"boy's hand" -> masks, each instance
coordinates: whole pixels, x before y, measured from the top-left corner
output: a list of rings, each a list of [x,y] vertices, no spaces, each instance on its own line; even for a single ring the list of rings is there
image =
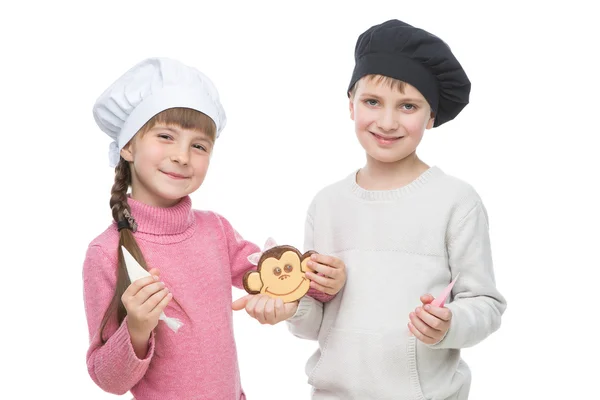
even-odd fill
[[[335,257],[318,254],[313,254],[307,266],[318,273],[313,273],[308,271],[304,274],[311,280],[310,287],[330,295],[336,295],[346,283],[346,267],[343,261]]]
[[[452,312],[447,307],[436,307],[429,304],[434,300],[433,296],[428,294],[420,297],[423,307],[417,307],[415,312],[411,312],[409,316],[410,320],[408,327],[411,333],[422,342],[426,344],[432,345],[437,343],[443,339],[449,329],[452,316]]]
[[[232,308],[235,312],[245,308],[247,313],[252,317],[256,319],[262,324],[268,324],[273,325],[290,318],[295,314],[298,306],[298,302],[285,303],[279,298],[276,299],[264,294],[260,294],[256,295],[247,295],[237,300],[232,303]]]

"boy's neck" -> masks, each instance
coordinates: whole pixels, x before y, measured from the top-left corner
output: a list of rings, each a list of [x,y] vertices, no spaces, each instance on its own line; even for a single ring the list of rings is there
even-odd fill
[[[356,176],[356,183],[365,190],[392,190],[400,188],[407,185],[416,179],[430,167],[417,157],[416,153],[413,154],[401,160],[391,163],[386,163],[378,161],[368,156],[366,166],[359,170]]]

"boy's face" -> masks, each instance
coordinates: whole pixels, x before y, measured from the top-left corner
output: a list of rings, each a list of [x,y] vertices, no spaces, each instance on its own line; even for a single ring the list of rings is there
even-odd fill
[[[190,194],[199,188],[206,175],[214,142],[204,133],[200,131],[185,129],[178,126],[167,126],[163,124],[158,124],[146,132],[137,134],[121,151],[121,156],[131,163],[132,183],[132,197],[149,205],[161,207],[167,207],[175,204],[183,197]]]
[[[354,95],[350,100],[350,110],[351,118],[355,123],[355,129],[359,142],[365,150],[368,158],[381,162],[388,163],[400,161],[414,153],[423,136],[425,129],[431,129],[434,122],[429,104],[422,95],[414,86],[407,84],[403,93],[387,84],[379,82],[375,79],[364,78],[359,81]]]

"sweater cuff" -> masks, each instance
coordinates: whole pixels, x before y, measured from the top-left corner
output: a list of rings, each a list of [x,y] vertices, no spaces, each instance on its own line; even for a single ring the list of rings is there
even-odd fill
[[[127,324],[127,316],[125,318],[118,329],[112,334],[103,347],[104,351],[100,352],[94,362],[95,368],[95,374],[106,388],[116,383],[111,381],[115,379],[119,380],[124,379],[136,383],[143,377],[146,372],[154,352],[154,332],[150,335],[148,353],[143,360],[137,357],[133,348]],[[127,371],[127,377],[120,376],[116,379],[115,374],[120,375],[123,371]]]
[[[332,300],[335,296],[336,295],[333,295],[327,294],[316,289],[310,288],[308,292],[307,291],[307,296],[309,296],[316,300],[317,300],[323,303],[326,303]]]
[[[314,305],[314,299],[312,300],[308,297],[306,296],[301,298],[299,302],[298,307],[295,314],[286,321],[293,322],[301,319],[307,314],[308,314]]]
[[[117,348],[124,346],[127,348],[127,362],[134,370],[138,368],[146,369],[154,353],[155,343],[155,336],[154,329],[151,333],[148,343],[148,350],[145,358],[141,359],[137,357],[133,348],[130,335],[127,324],[127,315],[118,329],[113,336],[116,343]]]

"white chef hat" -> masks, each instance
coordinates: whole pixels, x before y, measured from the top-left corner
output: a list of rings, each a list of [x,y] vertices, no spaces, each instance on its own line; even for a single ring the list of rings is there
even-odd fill
[[[226,116],[216,88],[210,79],[198,70],[168,58],[149,58],[137,64],[118,79],[98,98],[93,108],[94,118],[100,129],[113,139],[109,149],[109,165],[115,168],[120,158],[120,151],[133,137],[145,123],[157,114],[167,109],[178,107],[194,109],[205,114],[213,120],[216,126],[216,138],[220,133],[226,124]]]

